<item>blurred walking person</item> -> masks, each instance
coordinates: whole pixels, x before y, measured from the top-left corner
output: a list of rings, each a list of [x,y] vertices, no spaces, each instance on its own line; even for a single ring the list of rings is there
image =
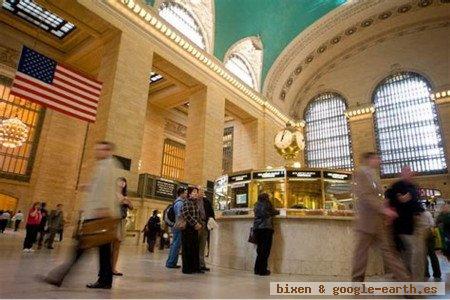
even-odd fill
[[[356,203],[356,221],[355,225],[356,241],[356,245],[353,256],[352,269],[352,281],[364,281],[368,258],[369,249],[373,246],[377,246],[381,248],[385,263],[387,268],[391,270],[396,281],[407,281],[409,278],[409,274],[394,246],[391,224],[397,215],[387,204],[383,198],[383,191],[378,173],[380,162],[379,156],[373,152],[363,153],[362,164],[354,173],[354,192]]]
[[[23,212],[22,214],[21,210],[18,210],[14,216],[13,215],[14,227],[14,231],[18,231],[20,224],[22,221],[24,217]]]
[[[4,233],[5,230],[11,217],[11,214],[7,211],[0,211],[0,233]]]
[[[81,212],[81,227],[86,226],[91,222],[95,222],[112,219],[116,220],[120,220],[120,209],[116,197],[116,184],[118,164],[113,155],[114,145],[109,142],[103,141],[97,143],[95,147],[95,153],[96,163],[90,184],[87,188],[87,194],[82,205]],[[99,254],[99,263],[98,280],[94,283],[86,285],[87,288],[98,289],[110,289],[113,281],[112,262],[112,240],[106,240],[97,247]],[[85,250],[80,247],[76,247],[71,260],[50,271],[45,280],[49,284],[60,286],[66,276],[72,268],[75,263],[81,258]],[[100,235],[98,241],[104,241]],[[113,230],[117,233],[117,226]],[[114,235],[116,239],[118,235]]]
[[[158,215],[158,210],[153,210],[152,216],[148,219],[147,226],[148,230],[147,235],[148,251],[152,253],[154,252],[154,248],[156,241],[157,237],[160,235],[161,229],[161,221]]]
[[[41,221],[42,217],[40,209],[40,204],[39,202],[35,202],[32,206],[28,213],[26,224],[26,234],[23,245],[23,252],[31,252],[35,251],[32,248],[36,240],[38,232],[40,229]]]
[[[411,274],[411,280],[416,281],[423,281],[423,276],[425,271],[424,260],[423,258],[426,257],[425,244],[426,235],[424,231],[428,229],[428,225],[424,223],[424,219],[422,214],[424,210],[419,200],[419,196],[418,187],[412,182],[413,172],[410,166],[404,166],[401,171],[400,178],[386,191],[385,196],[389,201],[389,205],[394,208],[398,216],[393,222],[393,230],[394,238],[398,239],[398,243],[400,248],[404,263]]]
[[[433,278],[437,279],[441,279],[441,271],[440,267],[439,260],[435,252],[435,234],[434,236],[435,223],[434,219],[431,213],[427,208],[423,213],[425,218],[426,218],[428,227],[426,239],[426,246],[427,254],[425,258],[425,277],[428,278],[430,277],[429,268],[428,257],[430,260],[433,272]]]
[[[55,237],[56,233],[63,229],[62,228],[64,224],[64,218],[62,208],[62,204],[57,204],[56,209],[51,211],[48,220],[48,226],[49,236],[46,241],[46,245],[48,249],[53,249],[53,244]]]

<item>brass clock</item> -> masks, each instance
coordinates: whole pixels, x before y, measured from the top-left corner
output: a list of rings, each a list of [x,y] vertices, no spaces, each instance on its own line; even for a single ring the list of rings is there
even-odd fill
[[[279,132],[275,135],[274,146],[277,151],[283,158],[287,160],[291,160],[297,157],[300,151],[304,149],[304,138],[302,133],[296,128],[292,126],[288,123],[284,129]]]

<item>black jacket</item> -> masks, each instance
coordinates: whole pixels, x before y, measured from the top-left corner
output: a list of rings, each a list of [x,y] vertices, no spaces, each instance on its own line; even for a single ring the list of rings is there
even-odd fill
[[[414,184],[401,180],[393,184],[385,193],[385,195],[388,200],[391,207],[395,208],[395,209],[399,217],[394,220],[393,224],[394,234],[404,234],[409,235],[413,234],[414,228],[414,216],[418,215],[424,211],[420,203],[418,189]],[[398,200],[397,194],[405,195],[403,194],[410,193],[412,197],[410,201],[403,203]]]
[[[254,222],[253,229],[273,229],[273,216],[278,215],[279,211],[275,209],[271,203],[272,202],[266,201],[257,201],[257,202],[254,208],[254,213],[255,217]]]
[[[205,212],[206,220],[206,222],[211,218],[215,219],[215,215],[214,210],[210,201],[205,197],[203,199]]]

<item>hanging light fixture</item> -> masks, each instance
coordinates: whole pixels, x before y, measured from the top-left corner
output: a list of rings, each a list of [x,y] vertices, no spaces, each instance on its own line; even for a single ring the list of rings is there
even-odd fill
[[[0,143],[5,147],[9,148],[13,148],[20,147],[27,139],[29,130],[27,126],[16,116],[16,117],[8,119],[2,121],[0,125]]]

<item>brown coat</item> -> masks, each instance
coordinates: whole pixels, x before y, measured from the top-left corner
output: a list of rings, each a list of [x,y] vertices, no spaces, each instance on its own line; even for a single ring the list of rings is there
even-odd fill
[[[376,171],[366,166],[360,166],[354,173],[354,189],[353,191],[356,202],[356,223],[355,229],[358,231],[362,231],[368,233],[374,233],[378,232],[383,224],[383,216],[382,212],[383,206],[383,189],[381,185],[380,179]]]

